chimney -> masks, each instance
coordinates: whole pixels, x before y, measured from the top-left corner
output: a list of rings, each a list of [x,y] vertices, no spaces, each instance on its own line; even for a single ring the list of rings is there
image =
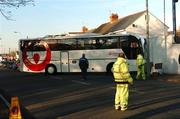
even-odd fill
[[[88,28],[85,26],[82,27],[82,32],[88,32]]]
[[[118,20],[118,14],[112,13],[110,17],[109,16],[110,19],[111,24],[112,23]]]

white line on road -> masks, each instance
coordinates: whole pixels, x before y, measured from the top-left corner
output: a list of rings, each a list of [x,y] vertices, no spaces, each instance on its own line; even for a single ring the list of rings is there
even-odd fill
[[[61,80],[63,79],[61,77],[51,76],[50,78],[52,79]]]
[[[72,80],[72,82],[85,85],[92,85],[90,83],[82,82],[83,81]]]
[[[10,107],[10,103],[0,94],[0,98],[5,102],[6,106]]]
[[[129,89],[130,92],[139,93],[140,94],[144,94],[145,92],[137,90],[138,89]],[[112,89],[116,89],[116,87],[109,87]]]
[[[79,81],[75,80],[71,80],[72,82],[84,85],[92,85],[90,83]],[[61,80],[63,79],[61,77],[51,76],[50,78],[52,79]]]
[[[145,94],[145,92],[137,90],[138,89],[130,89],[130,93],[131,92],[142,94]]]

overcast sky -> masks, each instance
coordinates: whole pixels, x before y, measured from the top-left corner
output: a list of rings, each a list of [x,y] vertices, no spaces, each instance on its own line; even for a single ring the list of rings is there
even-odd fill
[[[12,51],[13,50],[18,49],[18,40],[22,38],[27,38],[25,37],[31,38],[44,36],[50,34],[58,34],[70,32],[81,31],[82,26],[86,26],[90,29],[98,27],[101,24],[109,21],[109,17],[111,13],[118,13],[119,17],[123,17],[131,14],[145,10],[146,6],[146,0],[35,0],[35,6],[30,6],[22,7],[18,9],[12,9],[12,18],[16,21],[11,21],[7,20],[0,15],[0,46],[2,46],[0,49],[0,53],[8,52],[10,47]],[[163,0],[149,0],[149,11],[163,22],[164,17],[163,4]],[[166,0],[166,23],[172,31],[172,0]],[[177,26],[180,26],[180,18],[178,15],[180,11],[180,0],[176,5],[177,22]]]

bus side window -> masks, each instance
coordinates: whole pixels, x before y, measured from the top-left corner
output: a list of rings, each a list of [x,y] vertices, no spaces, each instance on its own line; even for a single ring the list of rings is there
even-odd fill
[[[23,51],[25,47],[25,45],[24,41],[20,41],[20,50]]]
[[[23,41],[21,47],[22,51],[27,50],[28,51],[29,50],[28,43],[29,45],[29,41]]]
[[[90,49],[96,49],[96,40],[94,39],[90,39],[89,41]]]
[[[129,46],[129,59],[136,59],[138,54],[141,53],[142,53],[142,45],[141,47],[140,42],[141,40],[136,38],[135,36],[130,36],[132,35],[128,36]]]
[[[138,39],[136,37],[132,36],[127,36],[129,37],[120,37],[120,46],[124,52],[127,58],[130,59],[136,59],[138,54],[139,54],[139,52],[140,50],[141,52],[140,47],[138,43]]]
[[[128,59],[132,59],[130,58],[130,54],[129,41],[128,40],[122,40],[120,43],[122,49]]]
[[[105,49],[116,48],[117,42],[114,42],[114,39],[108,38],[109,39],[105,39],[103,46],[102,45],[103,49]]]
[[[72,50],[76,49],[76,45],[75,41],[76,43],[75,39],[68,39],[63,41],[62,39],[62,44],[63,48],[61,49],[66,50]]]
[[[84,40],[82,39],[78,39],[77,45],[77,49],[80,50],[84,50],[85,49]]]
[[[95,49],[96,48],[97,49],[101,49],[102,45],[102,43],[100,39],[96,39]]]
[[[84,43],[84,48],[85,50],[89,49],[89,40],[85,40]]]
[[[118,48],[119,46],[118,39],[114,39],[116,38],[112,39],[114,38],[110,39],[108,40],[110,40],[109,44],[109,48]]]
[[[138,43],[136,41],[132,41],[130,45],[130,58],[132,59],[136,59],[138,54],[139,54],[138,51]]]

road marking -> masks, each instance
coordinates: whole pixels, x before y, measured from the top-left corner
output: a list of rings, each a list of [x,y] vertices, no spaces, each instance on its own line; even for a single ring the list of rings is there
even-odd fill
[[[10,107],[10,103],[0,94],[0,98],[5,102],[6,106]]]
[[[116,87],[109,87],[112,89],[116,89]]]
[[[71,80],[72,82],[84,85],[92,85],[90,83],[79,81],[75,80]],[[60,80],[64,80],[60,77],[52,76],[49,78]]]
[[[50,78],[58,80],[62,80],[62,78],[61,77],[51,76]]]
[[[92,85],[90,83],[82,82],[83,81],[72,80],[72,82],[85,85]]]
[[[146,92],[140,91],[139,91],[136,89],[129,89],[129,93],[130,92],[136,93],[143,94]],[[116,87],[109,87],[112,89],[116,89]]]
[[[71,80],[72,82],[85,85],[92,85],[90,83],[79,81],[75,80]],[[52,76],[49,78],[60,80],[64,80],[60,77]]]
[[[129,91],[134,93],[145,94],[145,92],[137,90],[138,89],[130,89]]]

